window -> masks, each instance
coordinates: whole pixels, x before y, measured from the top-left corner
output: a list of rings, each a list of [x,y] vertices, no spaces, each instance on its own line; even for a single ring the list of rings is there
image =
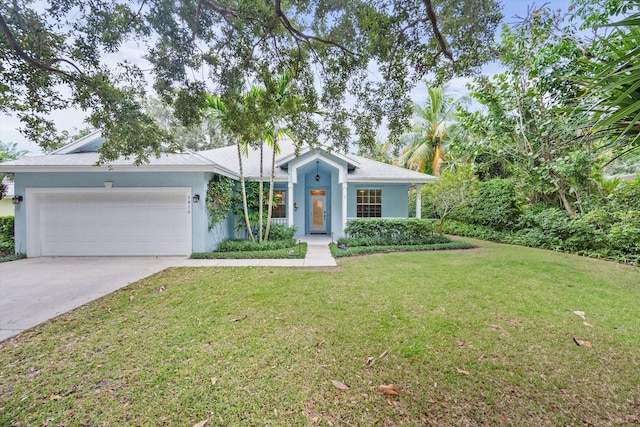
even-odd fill
[[[271,218],[287,218],[286,199],[286,190],[274,190],[274,201]]]
[[[358,189],[356,195],[356,211],[358,218],[380,218],[382,215],[382,206],[381,189]]]

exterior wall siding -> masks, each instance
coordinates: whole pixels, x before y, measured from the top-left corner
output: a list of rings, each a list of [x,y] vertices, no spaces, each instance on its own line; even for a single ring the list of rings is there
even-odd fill
[[[348,203],[347,214],[349,219],[356,218],[356,193],[358,189],[382,189],[382,218],[408,218],[408,192],[410,185],[406,184],[362,183],[350,183],[348,188],[347,195]]]

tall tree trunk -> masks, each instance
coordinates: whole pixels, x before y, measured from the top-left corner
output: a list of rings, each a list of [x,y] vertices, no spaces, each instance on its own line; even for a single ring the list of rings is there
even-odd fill
[[[259,184],[259,206],[258,211],[259,209],[258,228],[258,237],[259,242],[263,242],[263,152],[264,142],[261,142],[260,149],[260,161]]]
[[[239,171],[241,186],[241,192],[243,204],[243,208],[246,228],[251,241],[255,241],[251,228],[251,223],[250,225],[247,203],[245,183],[243,171],[242,156],[241,144],[242,143],[238,142],[237,146],[239,165]]]
[[[275,162],[277,146],[277,140],[278,138],[277,133],[278,131],[277,126],[274,122],[274,132],[272,148],[271,170],[270,181],[270,185],[268,201],[268,214],[265,235],[263,240],[267,241],[269,237],[270,228],[273,206],[274,191],[275,175]]]

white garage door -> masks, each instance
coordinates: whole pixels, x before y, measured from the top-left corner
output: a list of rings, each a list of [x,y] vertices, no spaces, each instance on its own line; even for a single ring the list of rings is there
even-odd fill
[[[31,218],[27,220],[28,256],[108,256],[131,255],[186,255],[191,253],[191,210],[189,189],[157,189],[126,189],[119,191],[113,189],[79,190],[68,192],[42,192],[34,194],[30,204]]]

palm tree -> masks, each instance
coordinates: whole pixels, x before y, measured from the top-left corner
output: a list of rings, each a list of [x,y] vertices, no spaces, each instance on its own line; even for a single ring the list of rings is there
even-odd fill
[[[265,130],[265,141],[272,148],[271,169],[270,183],[268,201],[268,215],[264,240],[268,240],[270,229],[274,195],[275,171],[275,159],[280,150],[278,143],[278,138],[287,135],[291,137],[290,132],[281,124],[283,111],[286,103],[293,102],[300,102],[297,98],[292,96],[292,87],[293,77],[288,73],[284,73],[277,82],[276,101],[276,112],[271,122],[267,123]]]
[[[403,135],[407,145],[403,151],[400,163],[403,167],[425,173],[430,173],[436,176],[440,176],[440,166],[446,159],[443,150],[443,144],[447,137],[449,127],[453,122],[456,105],[466,101],[466,97],[455,101],[447,95],[447,87],[439,86],[433,88],[427,87],[428,98],[423,106],[413,103],[413,123],[411,131]]]
[[[633,151],[640,150],[640,13],[636,13],[618,22],[609,25],[616,27],[626,27],[626,31],[621,30],[615,33],[610,39],[605,41],[605,48],[607,52],[607,58],[603,61],[596,64],[593,70],[594,78],[591,94],[599,100],[593,108],[596,120],[594,129],[597,133],[610,137],[609,148],[613,148],[623,155]],[[631,1],[636,8],[640,7],[640,1]]]
[[[239,176],[241,187],[241,192],[246,229],[251,240],[255,241],[252,231],[248,212],[246,190],[243,170],[242,155],[247,155],[249,144],[240,138],[236,138],[236,142],[239,166]],[[209,94],[206,94],[206,98],[209,110],[210,117],[216,121],[224,121],[228,116],[228,111],[226,106],[219,96],[213,96]]]

